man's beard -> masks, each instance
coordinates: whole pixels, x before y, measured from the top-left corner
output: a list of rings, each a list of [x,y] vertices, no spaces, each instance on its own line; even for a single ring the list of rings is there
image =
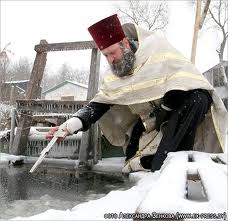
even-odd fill
[[[133,74],[133,69],[135,62],[136,58],[135,55],[131,49],[125,48],[121,50],[123,51],[123,57],[121,61],[115,64],[110,64],[111,69],[113,73],[114,74],[119,77],[122,77],[127,76]]]

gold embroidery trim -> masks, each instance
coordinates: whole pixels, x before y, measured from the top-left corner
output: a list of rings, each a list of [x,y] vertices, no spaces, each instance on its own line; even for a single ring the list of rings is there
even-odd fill
[[[120,96],[133,91],[137,91],[143,89],[149,88],[150,87],[157,86],[162,84],[166,81],[170,81],[174,79],[176,79],[182,77],[188,78],[196,80],[201,81],[208,83],[208,81],[202,76],[193,74],[189,72],[178,72],[174,74],[168,77],[169,76],[166,76],[162,78],[154,79],[147,81],[137,83],[134,85],[124,86],[123,88],[119,89],[113,89],[110,93],[108,92],[105,94],[113,98],[116,97]]]

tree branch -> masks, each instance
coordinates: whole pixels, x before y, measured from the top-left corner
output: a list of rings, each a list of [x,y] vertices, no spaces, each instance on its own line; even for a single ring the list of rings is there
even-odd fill
[[[218,13],[218,21],[220,25],[221,23],[221,12],[222,0],[219,0]]]
[[[205,4],[203,12],[201,16],[200,24],[199,25],[199,29],[203,28],[202,27],[207,14],[211,0],[207,0]]]
[[[211,10],[209,8],[209,12],[212,18],[218,26],[222,28],[222,26],[219,22],[218,19],[217,21]]]
[[[167,21],[167,16],[166,4],[163,2],[156,6],[154,4],[152,5],[150,1],[144,1],[128,0],[127,2],[127,6],[126,8],[118,7],[116,4],[116,8],[117,8],[119,13],[127,20],[133,21],[135,23],[139,25],[145,26],[150,30],[154,28],[155,29],[164,29],[168,22]]]

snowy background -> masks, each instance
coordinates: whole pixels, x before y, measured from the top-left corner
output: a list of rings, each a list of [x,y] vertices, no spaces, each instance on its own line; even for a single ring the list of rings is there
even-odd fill
[[[88,27],[98,21],[117,12],[114,6],[115,1],[1,1],[1,34],[0,43],[2,49],[7,43],[12,42],[9,49],[15,54],[10,57],[16,61],[19,57],[28,56],[33,61],[36,55],[33,49],[35,45],[39,43],[41,39],[45,39],[50,43],[82,41],[92,40],[87,30]],[[185,57],[190,58],[195,16],[195,9],[190,1],[167,1],[169,8],[169,22],[165,32],[170,43],[184,54]],[[219,62],[216,50],[219,43],[219,34],[214,30],[207,30],[203,32],[200,32],[197,47],[196,67],[203,72],[207,70]],[[73,67],[89,67],[90,53],[86,51],[83,57],[79,53],[75,52],[52,53],[48,54],[48,66],[55,70],[65,62],[69,63]],[[102,57],[101,69],[106,69],[106,62]],[[124,1],[118,1],[118,4],[124,5]],[[223,57],[227,58],[227,48]]]

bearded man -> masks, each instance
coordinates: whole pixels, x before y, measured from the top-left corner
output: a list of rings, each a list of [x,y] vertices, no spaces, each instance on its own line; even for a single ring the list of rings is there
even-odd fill
[[[134,171],[154,171],[160,169],[169,152],[193,150],[211,152],[223,152],[225,147],[225,137],[227,121],[227,112],[221,100],[216,94],[214,89],[197,69],[172,46],[168,42],[164,36],[155,32],[147,31],[133,24],[124,24],[122,27],[116,14],[99,21],[88,28],[88,29],[96,44],[109,63],[112,73],[106,75],[97,94],[87,105],[76,112],[71,119],[62,124],[60,128],[70,134],[88,130],[91,125],[97,121],[105,137],[114,145],[123,147],[126,154],[126,164],[122,171],[128,173]],[[49,139],[53,136],[55,129],[48,132]]]

